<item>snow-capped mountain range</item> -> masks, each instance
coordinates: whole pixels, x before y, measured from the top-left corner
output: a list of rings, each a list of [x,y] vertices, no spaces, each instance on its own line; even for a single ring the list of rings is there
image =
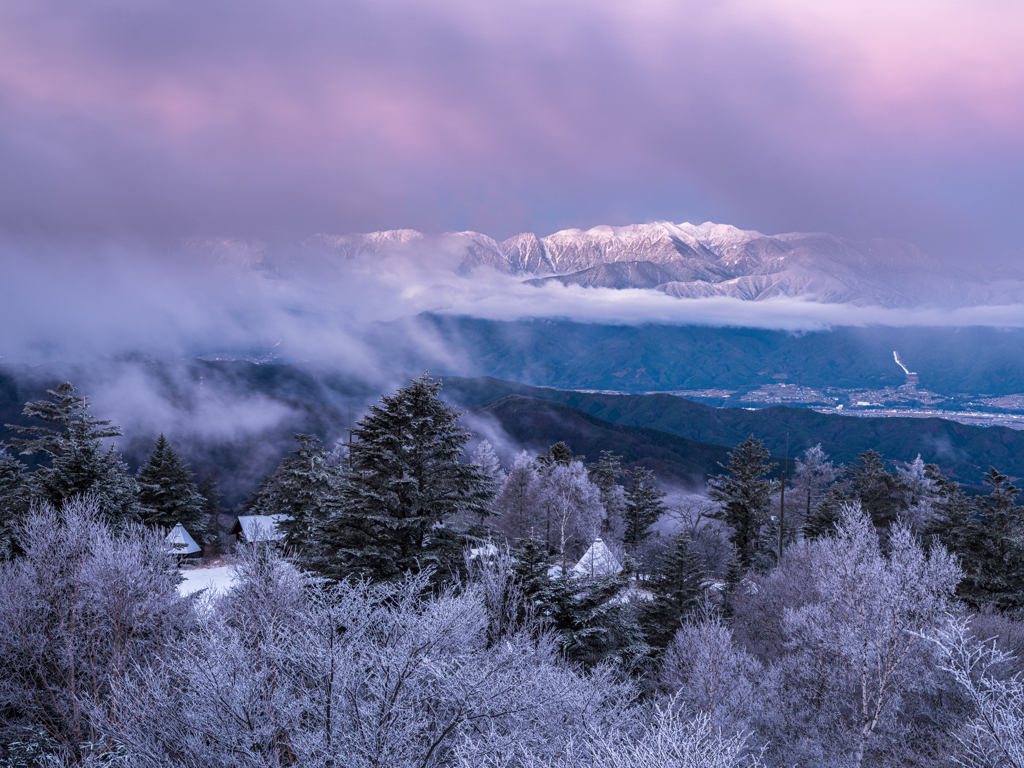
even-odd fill
[[[658,222],[620,227],[600,226],[587,230],[569,229],[544,237],[525,232],[500,242],[476,231],[429,236],[411,229],[339,236],[316,235],[304,245],[343,259],[369,257],[387,252],[442,248],[459,254],[457,273],[468,276],[485,269],[517,277],[534,286],[554,281],[587,287],[621,289],[632,288],[654,289],[679,298],[724,296],[756,301],[780,297],[798,297],[824,303],[848,303],[889,307],[962,306],[1020,303],[1024,297],[1024,275],[1018,271],[967,275],[940,262],[906,241],[884,239],[853,241],[822,233],[796,233],[768,235],[727,225]]]

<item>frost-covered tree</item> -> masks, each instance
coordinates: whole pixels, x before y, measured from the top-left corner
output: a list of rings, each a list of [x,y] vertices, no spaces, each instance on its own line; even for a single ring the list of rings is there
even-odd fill
[[[31,497],[28,474],[23,464],[0,448],[0,561],[22,552],[18,542],[17,529],[29,512]]]
[[[89,494],[108,522],[118,525],[137,519],[139,512],[137,484],[112,444],[107,450],[103,450],[101,440],[121,435],[122,431],[108,420],[98,420],[90,414],[88,398],[77,395],[73,386],[66,382],[47,392],[50,399],[27,403],[22,414],[57,427],[7,425],[11,430],[30,437],[10,439],[10,444],[23,454],[42,452],[49,456],[49,463],[36,470],[32,476],[32,486],[37,499],[58,508],[74,497]]]
[[[837,478],[840,471],[833,463],[819,442],[818,444],[805,450],[800,458],[796,460],[792,484],[797,498],[803,507],[805,521],[810,519],[813,508],[817,505],[828,488]]]
[[[604,514],[604,510],[600,503],[600,491],[590,480],[583,462],[573,460],[566,463],[552,463],[542,469],[540,476],[539,500],[545,515],[545,533],[550,549],[559,553],[563,567],[571,560],[582,554],[598,535]]]
[[[104,524],[97,501],[87,496],[70,500],[60,513],[44,505],[26,519],[21,540],[25,555],[0,566],[0,718],[0,744],[42,742],[45,751],[74,765],[107,749],[97,728],[96,712],[105,711],[114,716],[127,715],[137,703],[123,685],[136,670],[169,661],[173,642],[193,624],[189,603],[177,595],[177,567],[160,533],[129,524],[119,536]]]
[[[762,528],[770,517],[772,498],[777,489],[778,483],[766,477],[778,464],[768,462],[770,454],[761,441],[751,436],[729,453],[729,462],[725,469],[729,473],[710,478],[708,482],[708,496],[720,504],[722,509],[713,515],[728,524],[732,530],[730,538],[735,548],[738,568],[743,571],[750,570],[762,548]]]
[[[381,400],[352,430],[351,471],[343,490],[341,507],[323,525],[318,536],[323,573],[335,577],[356,573],[377,580],[396,579],[407,571],[419,572],[428,565],[438,565],[437,575],[462,566],[463,539],[445,524],[455,518],[486,515],[494,487],[478,466],[463,461],[464,449],[471,436],[459,423],[460,414],[440,399],[441,383],[425,375]]]
[[[629,551],[635,550],[651,532],[650,528],[667,510],[663,500],[667,494],[656,485],[654,474],[645,468],[637,467],[630,473],[631,483],[625,490],[625,508],[623,516],[624,526],[623,542]]]
[[[517,455],[514,462],[491,507],[494,518],[494,525],[511,543],[526,540],[534,536],[542,536],[546,530],[546,521],[540,494],[540,476],[537,463],[524,451]]]
[[[934,512],[934,505],[939,496],[939,486],[920,454],[906,468],[897,467],[898,483],[903,492],[905,509],[903,516],[910,524],[915,533],[920,534],[929,528]]]
[[[145,463],[140,468],[136,477],[139,488],[140,519],[148,526],[158,526],[169,530],[180,522],[194,537],[203,540],[209,522],[202,506],[204,501],[197,488],[191,471],[161,432],[157,439],[152,452]]]
[[[815,691],[816,704],[805,700],[800,708],[806,724],[826,711],[836,718],[828,738],[834,738],[852,766],[861,766],[879,730],[893,730],[893,708],[916,684],[923,655],[929,652],[921,636],[941,626],[952,607],[955,587],[962,575],[956,560],[940,545],[925,554],[908,527],[900,522],[890,529],[888,552],[883,555],[876,526],[858,503],[846,506],[835,536],[815,542],[808,579],[813,583],[815,599],[786,612],[785,626],[794,655],[790,658],[788,691]]]

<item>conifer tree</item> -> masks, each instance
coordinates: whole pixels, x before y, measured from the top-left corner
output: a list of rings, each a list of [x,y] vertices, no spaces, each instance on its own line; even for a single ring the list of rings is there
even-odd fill
[[[777,488],[777,482],[766,477],[778,464],[768,462],[770,454],[761,441],[751,436],[729,454],[729,463],[725,468],[729,474],[717,476],[708,480],[709,497],[723,506],[713,517],[724,521],[733,529],[730,538],[733,544],[739,568],[744,572],[750,569],[761,546],[761,530],[770,515],[772,497]]]
[[[489,441],[483,439],[474,451],[469,463],[479,468],[488,486],[483,489],[485,497],[484,504],[479,505],[479,525],[483,526],[486,518],[492,511],[487,501],[494,499],[501,489],[507,478],[507,474],[501,466],[500,462]]]
[[[657,569],[646,586],[655,596],[643,606],[640,619],[648,643],[658,655],[669,645],[685,616],[693,610],[703,594],[703,583],[707,577],[702,558],[690,549],[690,539],[682,532],[674,537],[671,547],[661,556]]]
[[[190,470],[167,440],[162,432],[156,440],[153,450],[147,460],[140,468],[136,478],[139,488],[139,502],[141,509],[141,521],[150,526],[158,526],[169,529],[180,523],[195,539],[204,540],[208,521],[203,509],[203,501]]]
[[[935,503],[936,517],[933,527],[941,542],[960,557],[965,576],[957,588],[958,595],[969,605],[975,608],[990,605],[1003,610],[1024,607],[1024,508],[1014,505],[1018,492],[1005,475],[991,467],[982,480],[991,488],[989,494],[975,501],[968,498],[955,483],[946,483],[941,488],[941,498]]]
[[[600,500],[605,509],[605,516],[603,521],[601,534],[603,539],[611,541],[624,539],[626,504],[626,494],[617,481],[626,474],[621,465],[622,456],[613,455],[610,451],[602,450],[597,462],[587,465],[590,479],[600,490]]]
[[[663,503],[666,493],[655,485],[653,473],[642,467],[637,467],[629,474],[633,482],[625,489],[625,503],[623,543],[631,552],[650,534],[649,527],[657,522],[666,509]]]
[[[0,448],[0,561],[22,553],[16,534],[17,528],[29,512],[31,495],[28,475],[23,464]]]
[[[814,508],[821,499],[827,487],[834,482],[840,470],[835,467],[820,443],[804,451],[802,457],[796,460],[793,486],[804,506],[804,521],[809,520]]]
[[[122,431],[108,420],[99,420],[90,415],[88,398],[77,395],[73,386],[66,381],[47,393],[51,399],[27,403],[22,414],[58,427],[6,425],[9,429],[31,437],[10,439],[10,444],[23,454],[42,452],[48,455],[50,462],[33,472],[31,482],[35,497],[59,509],[66,500],[87,494],[91,496],[108,524],[119,527],[139,516],[138,485],[112,445],[104,452],[100,440],[122,435]]]
[[[214,541],[219,553],[221,550],[221,535],[227,531],[222,529],[220,521],[221,508],[220,501],[224,496],[219,491],[216,481],[211,476],[207,476],[197,486],[201,498],[201,507],[207,522],[204,538],[208,541]]]
[[[571,448],[565,443],[560,441],[551,446],[548,451],[544,454],[537,456],[538,463],[543,467],[549,467],[557,465],[567,466],[575,459],[579,458],[574,455]]]
[[[526,451],[522,451],[515,459],[506,479],[491,506],[495,526],[512,543],[539,537],[545,530],[546,522],[540,496],[540,475],[536,464]]]
[[[319,537],[318,570],[334,579],[357,573],[375,580],[390,580],[434,565],[440,578],[461,566],[461,540],[444,525],[458,515],[485,515],[493,488],[478,466],[462,461],[470,434],[459,425],[459,413],[439,399],[441,384],[425,375],[381,400],[352,430],[351,472],[343,493],[341,509],[326,522]]]
[[[832,487],[819,501],[805,521],[802,530],[804,537],[810,540],[814,540],[831,535],[835,532],[842,518],[842,511],[843,505],[849,502],[849,498],[838,488]]]
[[[297,555],[301,563],[308,564],[316,557],[318,530],[330,515],[338,509],[345,480],[340,467],[332,462],[315,435],[294,434],[298,448],[290,453],[277,468],[265,477],[253,498],[246,504],[250,513],[256,515],[285,515],[289,518],[279,521],[276,528],[283,533],[286,550]]]
[[[882,537],[884,550],[888,529],[895,523],[896,519],[907,507],[901,483],[897,477],[886,470],[881,455],[873,450],[868,450],[860,455],[847,469],[853,496],[860,501],[863,509],[867,511]]]

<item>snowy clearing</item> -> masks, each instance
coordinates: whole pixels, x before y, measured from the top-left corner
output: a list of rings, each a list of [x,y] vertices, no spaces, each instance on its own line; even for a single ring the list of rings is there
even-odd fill
[[[209,589],[213,592],[226,592],[233,587],[236,580],[232,565],[207,568],[198,568],[182,571],[185,580],[178,587],[179,592],[183,597],[205,589]]]

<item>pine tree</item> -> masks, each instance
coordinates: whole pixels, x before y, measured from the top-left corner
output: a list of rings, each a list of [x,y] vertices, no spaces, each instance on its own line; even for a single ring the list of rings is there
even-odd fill
[[[722,510],[712,516],[727,523],[732,529],[730,539],[733,544],[739,568],[744,572],[750,569],[761,547],[761,530],[770,515],[772,497],[777,488],[777,482],[766,477],[778,464],[768,462],[770,454],[761,441],[751,436],[729,454],[728,475],[719,475],[708,480],[709,497],[722,505]]]
[[[189,468],[161,433],[157,439],[152,452],[137,474],[142,522],[150,526],[159,526],[169,530],[179,523],[197,540],[204,540],[209,520],[203,510],[204,500],[199,492]]]
[[[381,400],[381,405],[373,406],[352,432],[351,472],[343,493],[342,508],[325,523],[319,538],[319,571],[335,579],[355,573],[377,580],[392,580],[408,571],[417,572],[428,566],[436,566],[438,578],[461,566],[462,539],[444,525],[458,515],[483,515],[487,510],[491,485],[479,468],[462,460],[470,434],[459,425],[459,414],[439,398],[441,384],[426,375]]]
[[[299,446],[287,456],[275,470],[268,474],[247,506],[252,515],[285,515],[289,518],[279,521],[276,528],[284,534],[285,549],[298,556],[300,564],[311,566],[316,558],[318,528],[339,508],[345,480],[340,467],[331,462],[316,436],[296,433],[294,437]]]
[[[868,450],[860,455],[847,470],[853,495],[860,501],[863,509],[868,512],[882,538],[884,550],[888,530],[900,514],[907,508],[902,487],[897,477],[885,469],[882,456],[873,450]]]
[[[623,542],[630,551],[635,550],[646,537],[650,535],[649,527],[657,522],[666,509],[663,503],[666,493],[655,485],[653,473],[645,468],[637,467],[630,474],[632,482],[625,491],[624,533]]]
[[[489,487],[485,489],[485,503],[479,506],[479,525],[483,526],[486,518],[491,512],[486,500],[492,500],[499,492],[507,478],[507,474],[501,466],[500,462],[489,441],[483,439],[474,451],[469,463],[479,468]]]
[[[648,643],[657,654],[661,653],[671,642],[683,619],[698,603],[703,594],[703,586],[706,574],[702,558],[691,550],[689,537],[681,533],[675,536],[671,548],[661,556],[657,569],[646,586],[654,594],[654,598],[643,606],[639,619]]]
[[[103,451],[100,440],[121,435],[122,431],[108,420],[99,420],[90,415],[88,398],[77,395],[73,386],[66,382],[47,392],[51,399],[27,403],[22,414],[58,426],[56,427],[5,425],[10,429],[31,437],[10,439],[10,444],[24,454],[43,452],[49,456],[49,464],[38,468],[32,475],[32,485],[35,497],[59,509],[65,501],[88,493],[93,498],[107,523],[117,527],[137,518],[139,513],[137,484],[112,444],[108,450]]]
[[[568,466],[574,460],[579,459],[573,453],[571,448],[565,443],[560,441],[551,446],[548,451],[544,454],[537,456],[538,463],[543,467],[550,467],[556,465]]]
[[[1024,607],[1024,508],[1014,505],[1018,492],[1005,475],[991,467],[983,479],[991,493],[975,501],[970,500],[955,483],[944,485],[940,500],[935,504],[936,516],[933,528],[943,543],[960,557],[964,575],[957,591],[962,600],[975,609],[989,605],[1003,610]]]
[[[819,501],[805,521],[802,530],[804,537],[811,540],[833,535],[842,518],[842,509],[844,504],[849,503],[850,499],[838,488],[832,487]]]
[[[17,528],[27,515],[30,508],[31,494],[28,475],[23,464],[0,448],[0,561],[22,553],[17,536]]]
[[[514,543],[542,536],[546,523],[540,497],[540,475],[536,464],[525,450],[517,455],[506,479],[491,506],[495,526],[505,536],[508,541]]]
[[[214,542],[215,551],[220,552],[224,551],[222,543],[223,534],[227,532],[222,526],[220,520],[221,509],[220,501],[223,496],[219,491],[216,481],[211,476],[207,476],[197,486],[201,498],[201,508],[207,522],[206,530],[202,533],[207,542]]]
[[[613,455],[610,451],[602,450],[597,462],[587,465],[590,480],[600,489],[600,500],[605,509],[605,515],[602,525],[601,536],[607,541],[622,541],[625,532],[626,495],[617,481],[626,474],[621,465],[622,456]]]

